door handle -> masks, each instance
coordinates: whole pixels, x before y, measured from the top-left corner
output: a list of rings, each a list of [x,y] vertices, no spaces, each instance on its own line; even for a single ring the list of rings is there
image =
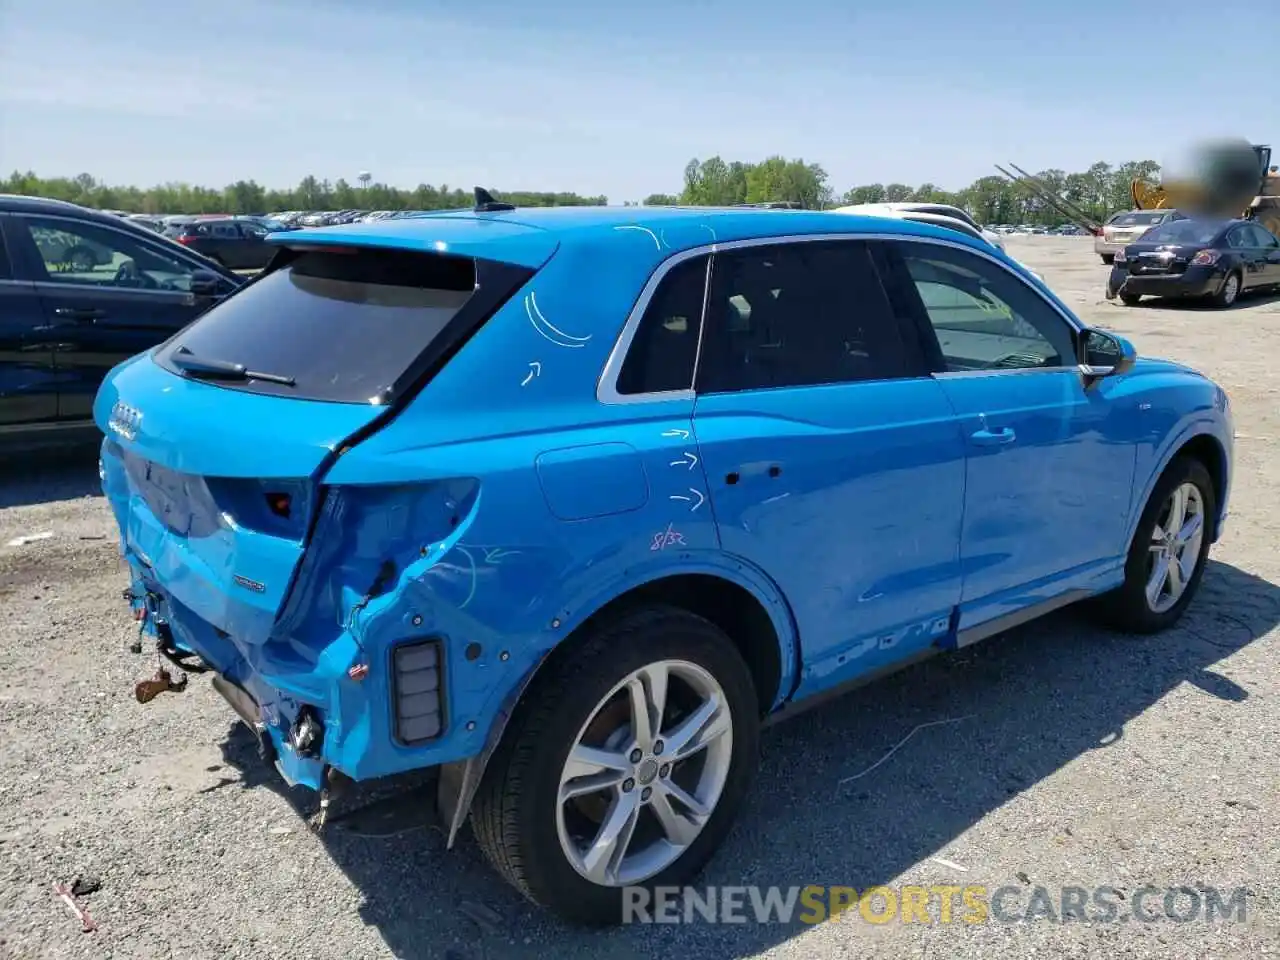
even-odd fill
[[[83,308],[59,307],[54,310],[56,316],[73,320],[78,322],[95,320],[106,316],[106,312],[98,308]]]
[[[987,446],[1005,445],[1011,443],[1017,438],[1013,429],[1006,427],[998,431],[991,431],[984,428],[971,434],[971,439],[976,445]]]

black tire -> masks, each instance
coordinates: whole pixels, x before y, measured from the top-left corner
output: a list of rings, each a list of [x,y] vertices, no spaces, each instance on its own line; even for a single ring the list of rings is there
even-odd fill
[[[612,689],[635,670],[664,659],[689,661],[710,672],[723,690],[733,721],[728,776],[710,818],[680,858],[638,887],[683,886],[695,878],[725,838],[752,781],[758,760],[759,724],[758,702],[750,670],[726,634],[707,620],[677,608],[656,606],[636,610],[593,630],[563,661],[550,663],[534,681],[490,763],[471,810],[472,829],[482,850],[495,869],[528,899],[571,922],[588,925],[608,925],[623,922],[623,888],[596,884],[580,875],[561,848],[556,822],[560,776],[574,741]]]
[[[1224,278],[1222,286],[1211,298],[1213,304],[1219,307],[1231,307],[1238,299],[1243,287],[1243,281],[1239,271],[1233,271]],[[1231,282],[1234,278],[1235,283],[1233,288]]]
[[[1109,266],[1113,264],[1115,259],[1114,254],[1100,254],[1101,260],[1104,264]]]
[[[1123,292],[1119,294],[1119,298],[1125,306],[1135,306],[1141,301],[1141,295],[1131,293]]]
[[[1211,544],[1212,525],[1216,522],[1216,493],[1210,474],[1202,462],[1191,457],[1179,456],[1172,461],[1154,488],[1137,526],[1126,560],[1124,584],[1099,599],[1098,611],[1109,624],[1127,632],[1146,634],[1162,631],[1174,625],[1182,615],[1197,591],[1202,578]],[[1189,481],[1198,489],[1204,509],[1205,528],[1193,573],[1178,601],[1169,609],[1158,612],[1153,609],[1146,596],[1150,550],[1155,528],[1170,496],[1175,489]]]

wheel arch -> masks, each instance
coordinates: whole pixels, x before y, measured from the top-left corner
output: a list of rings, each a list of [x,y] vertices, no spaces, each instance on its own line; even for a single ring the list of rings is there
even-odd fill
[[[1230,465],[1228,452],[1222,440],[1215,432],[1211,423],[1201,421],[1188,426],[1166,445],[1157,462],[1157,467],[1150,471],[1144,487],[1133,506],[1125,543],[1129,543],[1154,488],[1174,460],[1180,456],[1189,456],[1201,462],[1207,469],[1214,486],[1216,512],[1212,518],[1211,542],[1216,542],[1219,536],[1230,482]]]
[[[468,759],[441,766],[436,805],[451,848],[491,760],[506,736],[509,724],[544,671],[567,658],[599,625],[645,605],[662,604],[682,608],[711,621],[726,633],[744,657],[756,686],[761,719],[791,695],[799,679],[800,649],[794,617],[780,590],[767,576],[741,561],[725,564],[708,562],[659,571],[630,583],[589,606],[589,611],[567,627],[569,632],[536,663],[508,695],[494,719],[482,751]]]

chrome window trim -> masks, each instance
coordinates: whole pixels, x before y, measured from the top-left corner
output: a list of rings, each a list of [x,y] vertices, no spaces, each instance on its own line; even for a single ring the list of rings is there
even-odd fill
[[[901,241],[933,244],[965,251],[990,262],[1028,289],[1065,322],[1075,335],[1087,327],[1051,299],[1009,265],[987,250],[947,239],[898,233],[875,233],[845,232],[771,236],[710,243],[674,253],[659,264],[642,289],[605,363],[597,382],[596,398],[599,402],[612,405],[695,399],[696,393],[692,383],[689,389],[624,395],[617,392],[617,381],[628,351],[643,317],[659,285],[674,266],[694,257],[709,255],[707,280],[705,284],[703,314],[696,351],[693,375],[695,384],[701,355],[710,288],[710,274],[716,253],[756,247],[809,242]],[[1079,372],[1074,365],[1048,368],[1017,368],[971,371],[945,371],[933,375],[945,377],[998,376],[1067,371]]]
[[[24,211],[10,214],[10,216],[24,220],[45,219],[64,221],[69,223],[87,225],[118,234],[137,243],[145,248],[151,248],[158,256],[166,256],[179,262],[187,264],[191,271],[202,270],[214,271],[191,258],[180,245],[158,234],[155,236],[169,245],[156,244],[152,237],[138,234],[132,231],[108,224],[71,215],[61,214],[32,213]],[[82,290],[106,285],[85,284],[54,280],[51,275],[47,280],[30,281],[38,284],[49,283]],[[168,291],[140,290],[136,288],[121,288],[141,292],[186,295],[185,291]]]

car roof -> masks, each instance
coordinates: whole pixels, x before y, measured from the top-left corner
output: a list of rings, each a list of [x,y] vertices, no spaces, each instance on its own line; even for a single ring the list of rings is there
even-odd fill
[[[498,212],[446,211],[297,231],[268,239],[283,245],[358,245],[441,252],[499,260],[537,268],[561,245],[592,244],[627,233],[640,236],[656,261],[684,249],[717,244],[793,236],[883,234],[940,238],[989,252],[991,246],[954,230],[908,220],[814,211],[731,207],[528,207]]]
[[[112,214],[78,205],[70,202],[49,198],[9,194],[0,194],[0,212],[17,213],[86,213],[103,218],[109,218],[117,221],[121,219]]]

